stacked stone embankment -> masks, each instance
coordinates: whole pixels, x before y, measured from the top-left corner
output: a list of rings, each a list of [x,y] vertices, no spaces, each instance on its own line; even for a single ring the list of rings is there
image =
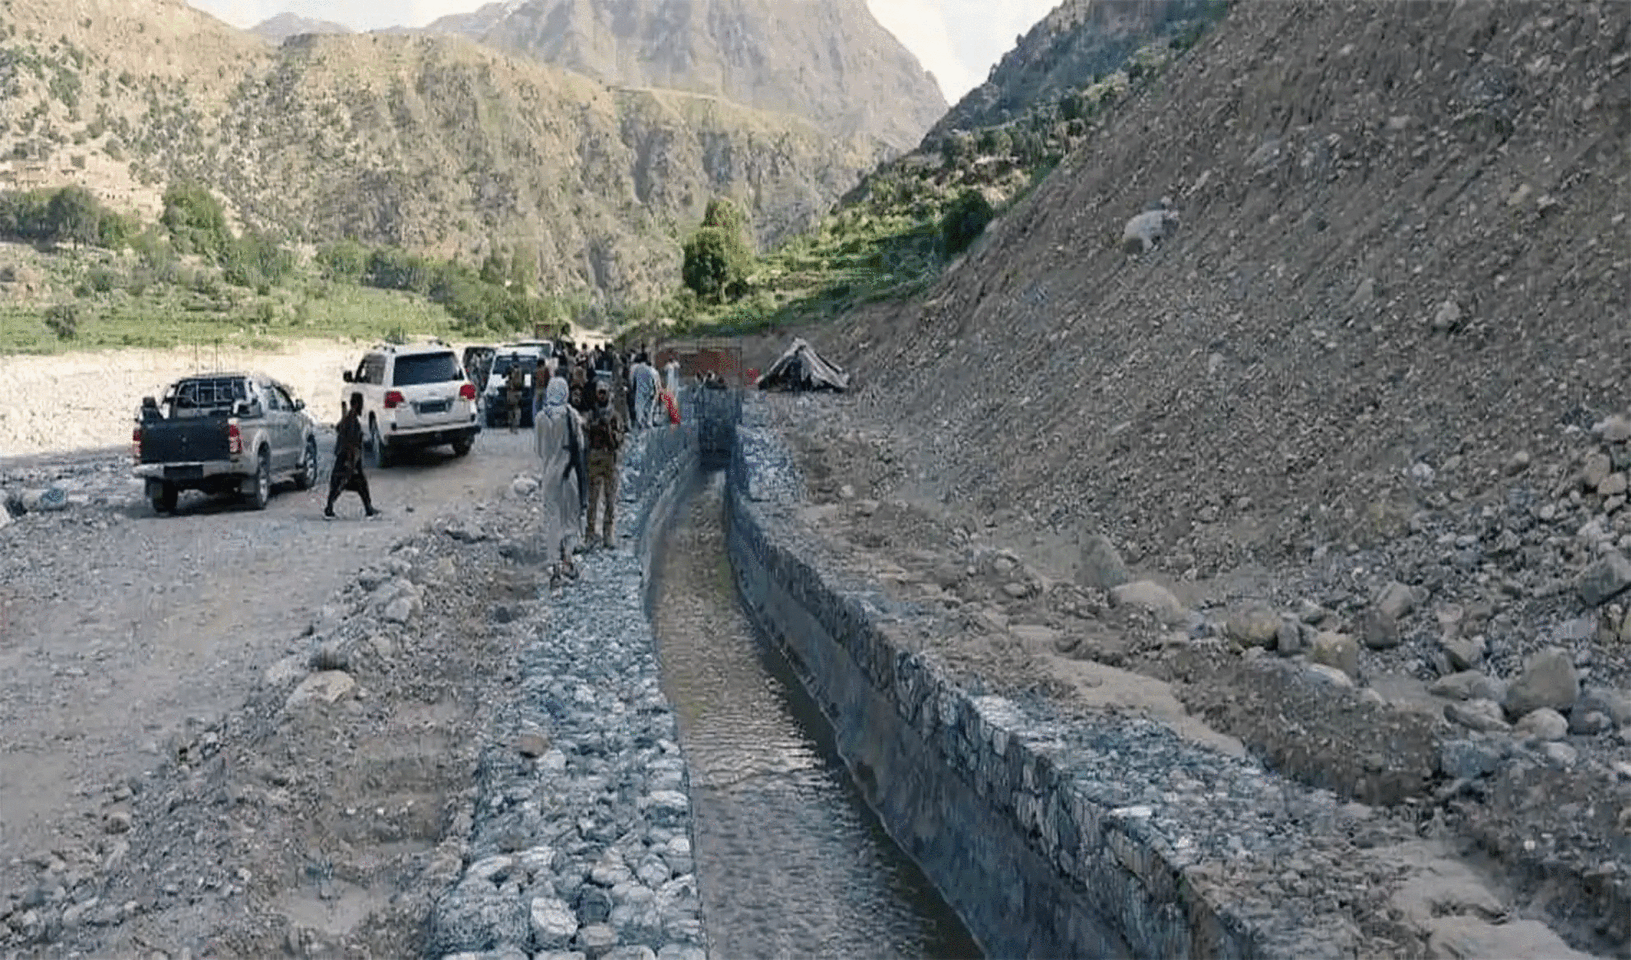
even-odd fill
[[[499,709],[482,762],[465,869],[435,906],[430,947],[433,955],[701,960],[707,948],[692,856],[688,778],[672,711],[660,688],[654,640],[644,610],[650,534],[660,529],[670,493],[695,460],[695,429],[665,429],[632,436],[622,461],[617,550],[592,553],[583,561],[581,579],[542,610],[522,660],[519,698]]]
[[[1119,945],[1135,955],[1305,956],[1408,954],[1413,939],[1490,954],[1536,944],[1556,955],[1574,955],[1547,927],[1534,921],[1491,922],[1478,905],[1500,901],[1467,866],[1422,843],[1412,827],[1373,808],[1276,775],[1257,762],[1186,741],[1161,723],[1107,711],[1066,716],[1044,698],[985,695],[977,679],[957,676],[922,648],[942,616],[924,606],[891,599],[801,520],[802,484],[793,456],[767,424],[762,405],[748,404],[728,490],[732,559],[750,606],[766,630],[789,648],[817,699],[828,706],[846,757],[892,834],[925,869],[982,943],[999,953],[1033,949],[1087,956]]]

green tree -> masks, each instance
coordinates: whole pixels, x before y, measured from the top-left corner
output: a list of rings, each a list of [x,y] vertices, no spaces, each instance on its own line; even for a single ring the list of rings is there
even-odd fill
[[[164,209],[159,221],[169,230],[178,250],[183,253],[196,253],[219,263],[227,256],[233,238],[226,220],[224,207],[203,184],[192,180],[171,185],[163,197]]]
[[[995,216],[995,210],[982,192],[976,189],[969,189],[962,192],[947,209],[941,221],[941,234],[943,246],[947,256],[955,256],[968,248]]]
[[[52,196],[49,191],[37,190],[0,192],[0,235],[27,241],[47,240],[50,235],[50,221],[48,211]]]
[[[49,226],[49,238],[56,243],[68,242],[75,246],[95,243],[99,237],[102,212],[100,204],[84,187],[73,185],[58,190],[48,203],[46,213]]]
[[[703,227],[690,237],[683,248],[684,259],[682,268],[684,285],[701,298],[718,302],[725,298],[729,289],[740,284],[743,272],[739,261],[732,256],[732,249],[727,233],[719,228]]]
[[[746,291],[746,278],[754,259],[747,240],[747,221],[741,211],[729,199],[717,198],[709,202],[701,227],[683,245],[682,278],[685,286],[702,298],[720,301],[739,298]]]

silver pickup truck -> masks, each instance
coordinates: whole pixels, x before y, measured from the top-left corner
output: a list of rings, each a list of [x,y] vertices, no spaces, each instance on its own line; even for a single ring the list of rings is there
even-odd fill
[[[145,397],[132,436],[135,475],[145,480],[146,493],[156,512],[174,512],[180,491],[198,489],[210,494],[241,493],[255,509],[265,509],[276,481],[290,478],[299,489],[310,489],[318,480],[318,458],[314,424],[304,410],[304,402],[293,398],[287,387],[265,376],[237,373],[212,373],[186,377],[169,386],[161,401]]]

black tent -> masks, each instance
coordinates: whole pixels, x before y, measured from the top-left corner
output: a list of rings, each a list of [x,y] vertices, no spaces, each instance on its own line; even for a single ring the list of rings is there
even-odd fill
[[[791,391],[822,390],[844,391],[848,388],[849,374],[824,359],[803,338],[795,338],[790,346],[759,378],[758,383],[760,390],[787,390]]]

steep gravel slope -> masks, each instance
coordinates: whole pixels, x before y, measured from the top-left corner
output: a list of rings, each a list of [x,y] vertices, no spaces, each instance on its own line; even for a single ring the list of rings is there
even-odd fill
[[[1561,452],[1566,433],[1626,406],[1631,187],[1631,8],[1623,4],[1393,3],[1242,3],[1200,48],[1111,122],[1031,197],[991,226],[985,241],[920,306],[879,323],[860,321],[830,337],[832,351],[858,368],[880,404],[923,426],[950,455],[941,493],[1019,509],[1050,525],[1085,520],[1183,568],[1299,553],[1321,542],[1396,533],[1421,499],[1405,473],[1424,463],[1448,490],[1476,497],[1514,451]],[[1125,221],[1165,198],[1180,221],[1148,254],[1127,253],[1121,241]]]

